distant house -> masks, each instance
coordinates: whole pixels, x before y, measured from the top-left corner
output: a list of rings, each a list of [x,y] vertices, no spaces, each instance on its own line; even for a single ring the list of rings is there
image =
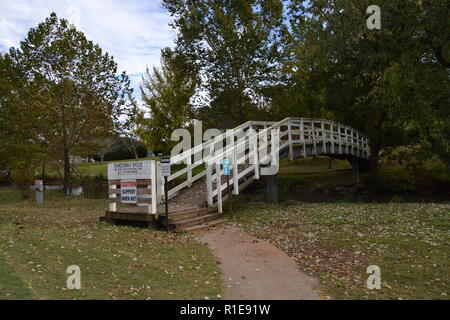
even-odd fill
[[[91,162],[95,162],[95,160],[90,157],[70,156],[70,162],[74,164],[83,163]]]

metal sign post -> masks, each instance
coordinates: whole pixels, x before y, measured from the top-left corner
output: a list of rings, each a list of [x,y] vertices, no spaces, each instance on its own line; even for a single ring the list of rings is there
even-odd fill
[[[166,231],[169,232],[169,223],[168,202],[168,177],[170,176],[171,172],[170,161],[170,157],[161,157],[160,161],[161,165],[161,174],[164,178],[164,182],[165,204],[165,223]]]
[[[224,159],[223,161],[222,159],[222,163],[224,171],[224,175],[226,176],[227,182],[227,190],[229,202],[229,210],[232,218],[233,218],[232,205],[232,198],[229,180],[230,172],[229,160],[228,159]]]

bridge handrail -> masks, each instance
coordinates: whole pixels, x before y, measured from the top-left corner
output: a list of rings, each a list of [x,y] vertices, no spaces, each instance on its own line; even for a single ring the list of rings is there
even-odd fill
[[[234,137],[237,130],[249,130],[259,126],[265,126],[262,130],[256,134],[257,141],[263,137],[268,137],[271,130],[286,127],[286,131],[280,131],[280,137],[279,153],[289,146],[289,157],[293,159],[293,147],[298,144],[303,147],[303,154],[306,158],[306,145],[313,145],[314,155],[318,155],[317,146],[323,144],[322,150],[326,150],[327,143],[331,144],[332,153],[351,153],[357,156],[367,158],[370,153],[368,139],[356,129],[334,121],[324,119],[304,118],[286,118],[280,121],[248,121],[232,129],[208,141],[202,143],[171,158],[171,163],[184,161],[188,163],[186,167],[172,174],[167,181],[171,181],[187,173],[187,180],[169,190],[169,198],[188,186],[207,175],[208,205],[214,206],[213,198],[217,197],[216,204],[221,212],[222,192],[226,185],[222,183],[217,183],[216,190],[213,190],[213,171],[215,171],[215,177],[214,181],[218,182],[221,178],[220,160],[230,156],[233,156],[233,179],[232,183],[234,195],[239,193],[239,179],[248,174],[253,174],[255,179],[259,179],[260,164],[253,164],[243,170],[244,174],[239,173],[238,164],[243,157],[244,162],[251,157],[251,150],[247,152],[245,145],[249,142],[245,139],[232,146],[227,146],[209,158],[206,168],[192,177],[192,170],[203,164],[203,160],[192,163],[192,156],[209,148],[219,141],[223,141],[230,135]],[[160,176],[159,183],[159,194],[158,198],[162,201],[163,180]],[[236,150],[244,150],[244,156],[236,160]],[[258,157],[261,147],[255,147],[253,156]],[[298,140],[292,137],[298,135]],[[287,136],[287,140],[282,140]],[[268,139],[265,144],[269,143]]]

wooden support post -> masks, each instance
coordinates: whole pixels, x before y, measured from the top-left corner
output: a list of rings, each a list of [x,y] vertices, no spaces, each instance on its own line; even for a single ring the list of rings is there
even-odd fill
[[[278,201],[278,196],[277,179],[277,175],[268,175],[270,176],[266,176],[267,184],[267,201],[271,203],[277,203]]]
[[[322,139],[322,145],[323,151],[322,149],[322,154],[326,154],[327,153],[326,146],[326,133],[324,121],[322,119],[321,123]]]
[[[109,205],[109,211],[114,212],[118,211],[117,210],[117,203],[115,202],[110,202]],[[117,194],[115,193],[110,193],[109,196],[109,198],[117,198]],[[108,186],[110,189],[115,190],[117,189],[117,185],[116,184]]]
[[[305,138],[304,121],[302,117],[300,127],[300,136],[301,142],[303,149],[303,157],[306,158],[306,147]]]
[[[233,193],[234,195],[238,195],[239,193],[239,186],[238,181],[239,176],[237,158],[237,154],[236,147],[233,151]],[[250,150],[249,151],[250,153]]]
[[[354,137],[354,133],[353,129],[350,130],[351,134],[351,146],[352,150],[351,154],[354,155],[355,155]]]
[[[317,147],[316,143],[315,128],[315,124],[314,120],[311,120],[312,134],[312,139],[313,145],[314,155],[317,156]]]
[[[252,147],[254,154],[254,164],[253,164],[255,168],[255,179],[259,179],[260,177],[260,172],[259,159],[258,140],[258,136],[259,135],[255,134],[252,139],[253,139],[252,144],[253,147]]]
[[[227,190],[229,205],[229,213],[231,214],[231,218],[233,218],[232,200],[232,196],[230,186],[229,179],[229,175],[226,176],[227,182]]]
[[[163,204],[164,190],[164,180],[160,173],[160,167],[161,165],[159,161],[158,160],[156,169],[157,171],[157,200],[158,204]]]
[[[338,149],[339,154],[342,154],[343,153],[342,146],[342,136],[341,127],[342,126],[338,125],[338,135],[339,151]]]
[[[349,154],[349,146],[348,137],[349,137],[348,133],[348,129],[349,128],[345,127],[345,153],[348,154]]]
[[[207,163],[206,165],[207,177],[207,199],[208,207],[213,207],[213,193],[212,174],[212,165],[211,165]]]
[[[330,123],[330,128],[331,144],[331,153],[334,154],[335,152],[335,144],[334,131],[334,127],[333,123]]]
[[[222,202],[222,190],[221,171],[220,164],[218,161],[216,164],[216,181],[217,197],[218,211],[219,213],[223,213]]]
[[[151,161],[151,205],[148,206],[148,213],[151,214],[156,214],[157,212],[157,176],[156,165],[156,161],[152,160],[154,161]],[[168,201],[168,199],[165,200]]]
[[[292,133],[292,128],[291,119],[289,119],[288,128],[288,133],[289,151],[289,160],[291,160],[291,162],[294,158],[293,150]]]
[[[359,136],[359,132],[356,132],[356,154],[359,158],[360,156],[360,149]]]
[[[188,170],[187,175],[188,187],[189,189],[192,185],[192,155],[188,155],[190,156],[187,159],[187,164]]]

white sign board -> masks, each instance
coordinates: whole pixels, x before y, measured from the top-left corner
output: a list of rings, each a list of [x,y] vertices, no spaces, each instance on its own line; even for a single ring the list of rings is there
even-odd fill
[[[121,203],[130,204],[136,204],[137,202],[137,181],[135,180],[121,180],[120,184],[121,188]]]
[[[169,157],[165,157],[160,159],[161,167],[161,176],[166,177],[170,176],[171,174],[170,158]]]
[[[151,179],[151,167],[150,165],[151,161],[136,161],[134,162],[130,162],[112,163],[108,164],[108,180],[124,180],[147,179]]]

